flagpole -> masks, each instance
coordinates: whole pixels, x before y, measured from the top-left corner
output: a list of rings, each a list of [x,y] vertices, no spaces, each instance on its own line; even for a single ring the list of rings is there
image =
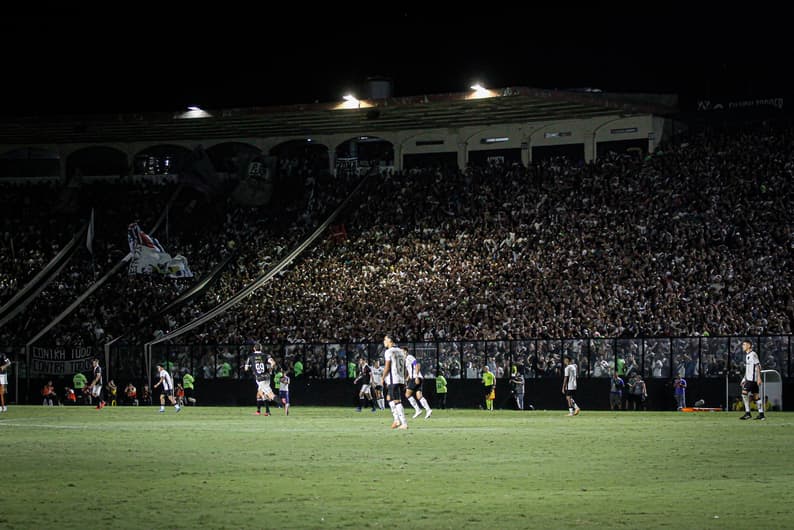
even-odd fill
[[[91,255],[92,275],[95,282],[96,278],[95,260],[93,251],[94,229],[94,210],[92,207],[90,216],[89,229],[87,230],[87,234],[86,245]]]

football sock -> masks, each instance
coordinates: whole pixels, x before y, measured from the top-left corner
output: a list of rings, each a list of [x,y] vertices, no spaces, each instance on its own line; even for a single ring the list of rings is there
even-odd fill
[[[397,417],[399,422],[404,425],[407,424],[406,417],[405,417],[403,405],[399,403],[395,405],[395,409],[397,412]]]

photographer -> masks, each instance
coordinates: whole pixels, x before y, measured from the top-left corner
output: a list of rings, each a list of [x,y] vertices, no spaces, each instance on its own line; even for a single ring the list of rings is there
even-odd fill
[[[513,364],[511,371],[510,386],[511,384],[511,393],[513,396],[518,410],[524,410],[524,400],[525,382],[523,374],[519,371],[517,366]]]

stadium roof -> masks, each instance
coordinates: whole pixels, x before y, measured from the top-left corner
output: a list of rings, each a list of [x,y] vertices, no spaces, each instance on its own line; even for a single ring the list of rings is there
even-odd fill
[[[103,143],[137,141],[167,141],[195,139],[257,137],[286,137],[341,133],[353,134],[370,131],[403,130],[471,126],[487,126],[492,124],[588,118],[609,115],[668,114],[676,111],[677,97],[672,95],[616,94],[536,89],[523,86],[491,90],[493,97],[473,100],[470,92],[404,97],[363,101],[361,108],[340,109],[338,103],[209,110],[202,112],[206,117],[191,119],[189,112],[176,114],[136,114],[11,118],[0,123],[0,144]]]

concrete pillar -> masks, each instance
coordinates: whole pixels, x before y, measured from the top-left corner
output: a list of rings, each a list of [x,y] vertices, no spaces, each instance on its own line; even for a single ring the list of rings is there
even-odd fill
[[[521,160],[522,164],[526,167],[530,164],[531,160],[531,149],[530,145],[529,138],[526,138],[521,144]]]
[[[584,151],[584,156],[585,162],[591,162],[595,160],[597,151],[596,150],[596,131],[585,130],[583,131]]]
[[[467,164],[468,152],[468,142],[459,142],[457,145],[458,149],[457,150],[457,161],[459,169],[465,169]]]
[[[397,144],[393,144],[394,154],[393,166],[395,171],[402,171],[403,165],[402,154],[403,148],[402,144]]]
[[[332,175],[336,175],[336,169],[335,165],[336,159],[336,149],[332,146],[328,146],[329,171]]]

